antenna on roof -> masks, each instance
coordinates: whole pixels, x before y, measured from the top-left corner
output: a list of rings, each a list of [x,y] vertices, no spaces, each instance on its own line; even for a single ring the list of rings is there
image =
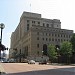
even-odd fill
[[[31,2],[30,4],[30,13],[31,11]]]

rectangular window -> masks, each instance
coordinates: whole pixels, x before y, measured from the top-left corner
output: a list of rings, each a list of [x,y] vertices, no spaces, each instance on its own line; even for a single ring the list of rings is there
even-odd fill
[[[43,22],[43,27],[45,27],[45,24]]]
[[[65,38],[65,35],[64,36]]]
[[[39,32],[37,32],[37,35],[39,35]]]
[[[29,24],[27,24],[27,32],[29,29]]]
[[[44,36],[44,33],[41,34]]]
[[[53,37],[53,34],[52,35]]]
[[[49,41],[51,41],[51,38],[49,38]]]
[[[37,23],[40,24],[40,22]]]
[[[47,42],[47,37],[46,40]]]
[[[37,37],[37,40],[39,40],[39,37]]]
[[[61,36],[62,38],[62,33]]]
[[[63,41],[61,38],[61,43]]]
[[[31,22],[34,23],[34,21]]]
[[[35,24],[35,21],[34,22]]]
[[[39,48],[39,44],[37,44],[37,48]]]
[[[27,20],[27,23],[29,23],[29,20]]]
[[[52,38],[52,41],[54,41],[54,38]]]
[[[35,23],[35,21],[32,21],[32,23]]]
[[[57,36],[55,33],[55,38]]]
[[[44,40],[44,38],[41,39]]]
[[[57,39],[54,40],[57,41]]]
[[[66,38],[68,38],[68,35],[66,35]]]
[[[47,24],[47,27],[49,27],[49,24]]]
[[[60,42],[60,39],[57,40]]]
[[[70,39],[70,34],[69,37]]]
[[[58,25],[57,26],[58,28]]]
[[[59,33],[58,36],[59,38]]]
[[[47,37],[47,32],[46,35]]]

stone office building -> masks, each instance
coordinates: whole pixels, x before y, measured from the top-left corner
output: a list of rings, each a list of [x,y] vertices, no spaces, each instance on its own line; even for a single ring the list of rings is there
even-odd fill
[[[41,14],[34,13],[28,12],[23,12],[22,17],[21,15],[20,21],[17,27],[13,33],[12,31],[11,39],[11,43],[10,55],[10,59],[13,55],[13,50],[11,50],[12,49],[17,49],[17,54],[20,53],[22,54],[23,52],[26,57],[30,56],[28,57],[33,57],[42,56],[42,54],[45,55],[47,55],[48,46],[49,44],[53,44],[57,46],[61,46],[59,45],[64,41],[68,41],[70,40],[73,33],[73,30],[61,29],[61,24],[60,20],[56,19],[49,19],[43,18],[42,19]]]

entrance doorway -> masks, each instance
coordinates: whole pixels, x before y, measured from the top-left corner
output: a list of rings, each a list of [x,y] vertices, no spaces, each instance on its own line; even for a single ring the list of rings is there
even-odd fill
[[[43,46],[43,55],[47,55],[47,45],[45,43]]]

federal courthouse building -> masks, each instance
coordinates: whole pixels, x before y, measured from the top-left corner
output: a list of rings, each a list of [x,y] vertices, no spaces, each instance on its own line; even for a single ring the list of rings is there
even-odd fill
[[[73,34],[73,30],[61,29],[61,21],[58,19],[49,19],[43,18],[42,19],[41,14],[34,13],[28,12],[23,12],[22,16],[20,17],[20,21],[17,27],[13,33],[12,31],[11,40],[11,45],[10,54],[10,58],[13,57],[13,53],[14,49],[17,49],[17,54],[21,53],[22,55],[22,52],[25,56],[26,57],[36,57],[44,55],[46,56],[47,55],[48,45],[52,44],[56,46],[60,46],[61,43],[65,41],[70,41],[71,38]]]

